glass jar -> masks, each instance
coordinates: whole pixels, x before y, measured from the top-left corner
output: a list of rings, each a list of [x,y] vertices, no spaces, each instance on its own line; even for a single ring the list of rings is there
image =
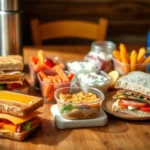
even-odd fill
[[[91,50],[89,52],[85,57],[84,59],[87,61],[93,61],[99,68],[99,69],[104,71],[107,72],[111,71],[113,69],[112,58],[112,53],[114,49],[115,51],[116,47],[115,43],[114,43],[110,41],[94,41],[91,46]]]

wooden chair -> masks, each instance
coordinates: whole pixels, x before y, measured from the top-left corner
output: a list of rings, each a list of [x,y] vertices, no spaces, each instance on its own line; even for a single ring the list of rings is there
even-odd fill
[[[98,23],[95,23],[86,21],[66,20],[50,22],[44,24],[40,24],[38,19],[35,19],[31,20],[31,31],[34,44],[34,45],[39,46],[43,45],[42,44],[42,41],[47,40],[58,38],[70,38],[68,37],[75,38],[80,38],[92,40],[101,40],[99,41],[105,40],[108,24],[108,20],[104,18],[100,18]]]

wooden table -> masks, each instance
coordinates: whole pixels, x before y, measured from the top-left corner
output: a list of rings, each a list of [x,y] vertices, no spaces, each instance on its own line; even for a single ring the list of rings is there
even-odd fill
[[[39,110],[43,112],[41,116],[43,119],[42,127],[32,134],[32,136],[23,142],[12,141],[7,139],[0,139],[0,150],[8,149],[13,150],[48,150],[52,149],[65,150],[105,150],[150,150],[150,121],[129,121],[116,118],[108,114],[108,122],[107,126],[101,127],[88,128],[72,129],[67,129],[63,130],[56,128],[54,119],[50,111],[51,104],[44,104],[44,106]],[[50,47],[44,47],[41,49],[48,50],[48,49],[52,51],[46,51],[49,56],[59,56],[63,61],[72,60],[78,60],[83,58],[85,54],[89,49],[89,46],[60,46],[62,47],[56,46]],[[24,47],[24,60],[26,64],[28,61],[28,56],[36,53],[35,50],[40,48],[28,47]],[[40,92],[33,89],[29,86],[29,94],[41,96]],[[138,46],[138,48],[143,45]]]

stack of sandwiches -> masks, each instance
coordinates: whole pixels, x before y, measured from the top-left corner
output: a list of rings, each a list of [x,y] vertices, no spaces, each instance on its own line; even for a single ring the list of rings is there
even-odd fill
[[[25,87],[27,86],[27,83],[24,77],[23,70],[23,63],[22,56],[18,55],[11,55],[7,56],[0,56],[0,90],[10,90],[22,92],[24,93],[25,89],[26,91]]]
[[[115,112],[118,112],[127,114],[139,117],[150,117],[150,74],[138,71],[135,71],[130,73],[125,76],[120,77],[117,81],[115,85],[115,88],[119,89],[115,95],[113,96],[114,102],[112,106],[112,110]]]
[[[6,91],[1,90],[0,93],[0,137],[5,138],[11,139],[13,140],[22,141],[28,137],[31,133],[33,131],[38,128],[41,124],[41,119],[36,115],[39,115],[41,113],[35,110],[43,105],[43,101],[40,97],[36,97],[22,94]]]

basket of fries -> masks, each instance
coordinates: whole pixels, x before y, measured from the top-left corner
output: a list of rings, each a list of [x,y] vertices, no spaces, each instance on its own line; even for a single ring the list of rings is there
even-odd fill
[[[145,54],[146,56],[146,49],[144,47],[139,49],[139,51],[133,50],[132,50],[129,54],[125,45],[121,43],[119,47],[119,50],[114,50],[113,53],[113,58],[112,58],[114,65],[114,69],[118,71],[121,74],[119,75],[124,75],[132,71],[140,71],[147,72],[148,65],[150,62],[150,56],[146,57]]]

